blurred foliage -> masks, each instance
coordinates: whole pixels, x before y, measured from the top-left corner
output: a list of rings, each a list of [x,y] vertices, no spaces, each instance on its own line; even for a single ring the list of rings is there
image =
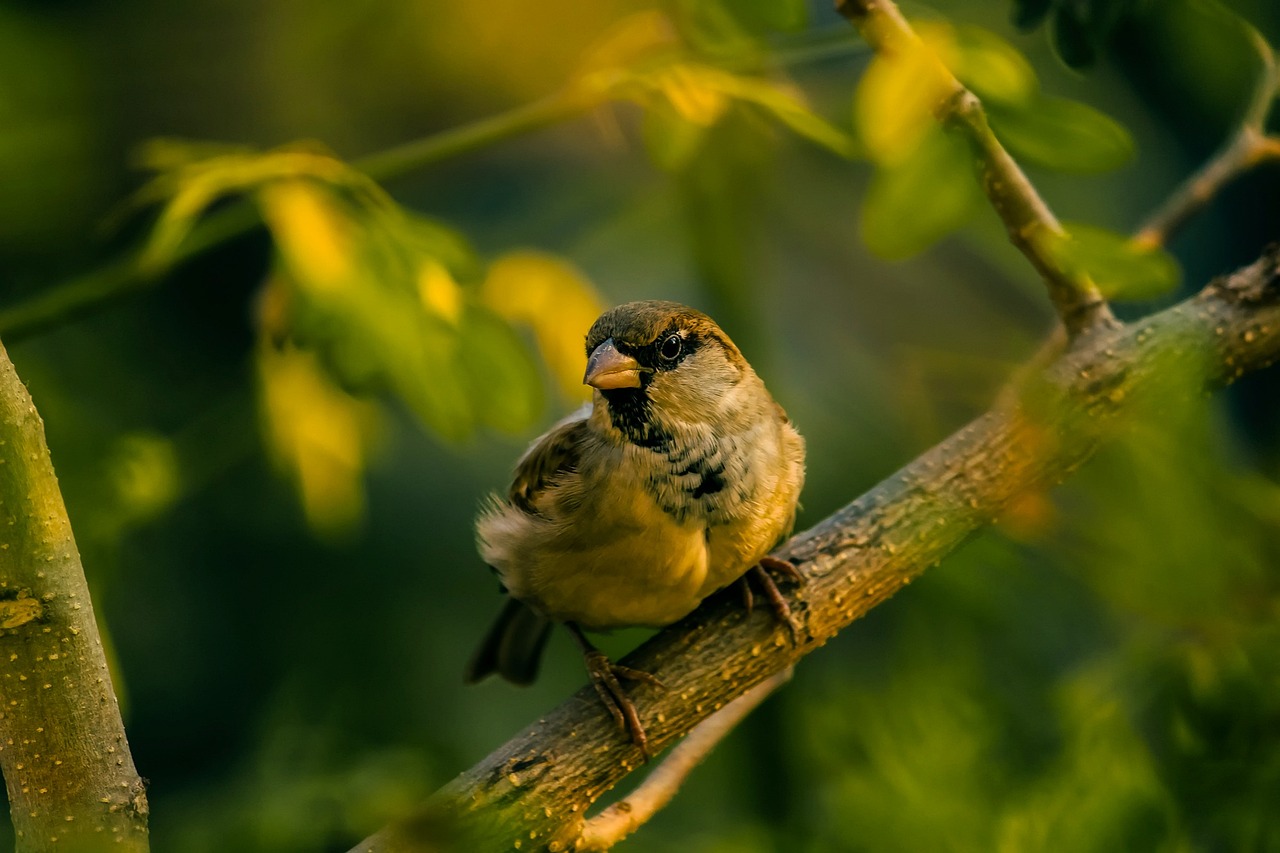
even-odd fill
[[[387,822],[583,683],[582,665],[565,637],[553,637],[542,681],[530,690],[459,684],[463,665],[498,600],[474,550],[471,523],[484,494],[502,489],[523,444],[582,399],[582,336],[603,305],[636,298],[677,298],[711,311],[740,345],[808,439],[810,469],[800,527],[815,522],[984,409],[1049,324],[1044,290],[985,206],[964,141],[934,125],[931,82],[940,61],[984,99],[994,128],[1069,226],[1053,251],[1116,298],[1166,301],[1252,257],[1280,228],[1275,170],[1251,173],[1200,216],[1166,253],[1141,253],[1123,237],[1229,132],[1259,67],[1240,15],[1275,44],[1280,10],[1265,0],[1014,4],[1020,25],[1044,23],[1051,39],[1011,30],[1007,6],[952,0],[918,16],[924,47],[894,60],[869,57],[845,22],[821,3],[710,0],[447,4],[412,1],[27,3],[0,9],[0,244],[4,307],[128,245],[161,286],[8,346],[40,409],[127,704],[129,738],[150,788],[156,850],[338,851]],[[1280,850],[1280,404],[1270,372],[1210,400],[1171,385],[1126,437],[1053,492],[1026,496],[990,531],[830,643],[693,775],[680,797],[625,845],[637,851]],[[351,158],[517,108],[552,91],[582,93],[591,115],[451,157],[380,187],[350,165]],[[249,206],[266,228],[188,260],[206,214]],[[1065,71],[1049,43],[1068,61],[1095,60],[1088,76]],[[147,180],[124,169],[141,145]],[[109,217],[105,246],[82,235]],[[602,638],[620,654],[640,633]]]

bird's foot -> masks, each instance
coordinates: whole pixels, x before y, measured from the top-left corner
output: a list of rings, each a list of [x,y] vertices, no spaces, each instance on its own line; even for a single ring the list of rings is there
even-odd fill
[[[646,762],[651,759],[646,732],[639,718],[638,711],[622,686],[620,680],[637,681],[646,683],[661,690],[666,690],[662,682],[650,673],[613,663],[609,658],[589,641],[578,625],[571,623],[564,623],[581,649],[589,676],[602,702],[621,730],[628,732],[632,741],[640,750]]]
[[[759,584],[777,620],[787,626],[794,643],[798,643],[800,638],[800,629],[785,598],[771,572],[779,575],[790,581],[802,584],[806,580],[792,562],[765,555],[741,580],[745,606],[748,613],[753,610],[754,598],[750,585],[752,578]]]
[[[640,750],[646,762],[651,759],[646,732],[641,722],[635,705],[621,685],[621,680],[636,681],[646,683],[659,689],[666,689],[661,681],[650,673],[613,663],[602,651],[593,649],[584,651],[584,660],[593,685],[606,709],[610,712],[619,728],[629,733],[632,741]]]

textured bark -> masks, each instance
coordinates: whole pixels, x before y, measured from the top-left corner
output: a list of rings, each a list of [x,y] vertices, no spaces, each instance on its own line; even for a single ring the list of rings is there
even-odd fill
[[[4,349],[0,345],[0,757],[19,851],[147,851],[147,799],[129,750],[78,553],[46,445],[43,424]]]
[[[789,667],[946,556],[1020,497],[1053,487],[1086,460],[1102,442],[1138,414],[1157,415],[1173,396],[1187,399],[1273,362],[1280,353],[1280,249],[1272,248],[1253,265],[1211,284],[1195,297],[1138,323],[1099,327],[1075,340],[1071,347],[1003,395],[995,407],[826,520],[793,538],[777,553],[794,561],[809,580],[792,605],[803,630],[796,646],[761,607],[748,618],[735,596],[717,596],[634,652],[624,663],[654,673],[669,689],[664,693],[639,685],[634,694],[653,749],[670,745],[702,720],[766,678]],[[432,849],[449,822],[471,850],[569,850],[580,839],[584,813],[600,796],[642,764],[638,750],[619,733],[588,686],[439,791],[418,818],[380,832],[355,848],[364,852]]]

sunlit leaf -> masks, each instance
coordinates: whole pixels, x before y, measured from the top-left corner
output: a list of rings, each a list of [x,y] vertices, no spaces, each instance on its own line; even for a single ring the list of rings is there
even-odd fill
[[[908,159],[934,125],[934,111],[953,87],[946,65],[955,59],[954,40],[951,29],[943,25],[920,25],[920,41],[903,45],[894,53],[878,53],[861,78],[854,95],[854,125],[871,158],[881,164],[890,165]]]
[[[915,149],[908,159],[892,166],[877,169],[864,200],[860,220],[862,238],[873,252],[887,259],[901,259],[917,253],[966,223],[980,206],[981,193],[972,175],[968,150],[962,141],[935,128]]]
[[[1047,237],[1046,246],[1059,264],[1073,274],[1086,274],[1093,279],[1103,294],[1109,298],[1144,299],[1161,295],[1174,289],[1180,281],[1180,268],[1172,256],[1161,248],[1142,248],[1125,236],[1102,228],[1081,223],[1065,224],[1066,237]]]
[[[1000,139],[1016,157],[1055,170],[1077,173],[1094,173],[1115,169],[1129,161],[1134,155],[1134,143],[1128,131],[1112,118],[1084,103],[1055,97],[1040,96],[1023,107],[1011,108],[992,103],[988,111],[992,127]]]
[[[812,111],[799,91],[791,87],[766,79],[725,74],[719,84],[724,92],[738,101],[754,104],[766,111],[797,134],[842,156],[854,157],[856,145],[852,137]]]
[[[955,49],[952,70],[959,79],[988,105],[994,102],[1010,104],[1022,104],[1034,96],[1038,89],[1038,81],[1034,70],[1023,54],[1009,42],[990,31],[976,26],[960,26],[955,29]]]
[[[282,253],[296,281],[305,286],[327,289],[338,287],[350,281],[355,267],[353,225],[346,210],[339,206],[332,194],[307,181],[289,180],[270,184],[259,191],[263,214],[275,237],[277,249]]]
[[[509,321],[532,329],[539,349],[563,395],[571,400],[586,399],[588,395],[582,383],[585,360],[583,341],[586,333],[602,309],[602,303],[594,288],[579,271],[561,259],[543,253],[520,251],[508,254],[493,262],[481,291],[484,304]]]
[[[278,348],[266,343],[259,348],[257,363],[267,444],[277,465],[295,481],[308,522],[318,533],[329,535],[346,533],[362,519],[364,508],[363,475],[380,420],[375,405],[355,398],[330,383],[314,355],[291,347]]]

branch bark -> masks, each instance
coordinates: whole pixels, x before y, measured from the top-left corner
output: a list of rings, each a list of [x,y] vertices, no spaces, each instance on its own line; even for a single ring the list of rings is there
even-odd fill
[[[0,762],[7,789],[18,851],[147,851],[147,798],[130,753],[78,553],[44,437],[43,424],[4,349],[0,345],[0,521],[0,648]]]
[[[640,687],[636,696],[653,750],[673,744],[707,717],[823,645],[832,636],[938,562],[1022,495],[1049,489],[1087,460],[1098,446],[1138,414],[1160,408],[1172,393],[1192,398],[1280,358],[1280,247],[1271,247],[1252,265],[1210,284],[1196,296],[1134,325],[1109,327],[1079,339],[992,409],[832,516],[788,542],[777,554],[795,562],[809,579],[792,608],[802,628],[797,646],[764,612],[746,616],[733,596],[719,595],[635,651],[623,663],[655,674],[669,689],[662,694]],[[582,842],[585,813],[600,796],[641,765],[640,752],[617,732],[589,686],[440,790],[416,818],[384,830],[355,848],[365,853],[418,850],[443,821],[452,821],[471,849],[565,851]]]
[[[934,114],[943,125],[956,128],[964,134],[976,154],[977,177],[985,195],[1006,228],[1011,241],[1041,275],[1057,315],[1071,338],[1091,329],[1117,325],[1110,308],[1090,277],[1065,270],[1047,250],[1054,237],[1064,236],[1064,229],[1026,176],[993,133],[979,99],[960,82],[940,60],[933,62],[936,88],[941,97]],[[836,0],[836,9],[853,24],[876,53],[891,56],[908,52],[928,50],[892,0]]]

